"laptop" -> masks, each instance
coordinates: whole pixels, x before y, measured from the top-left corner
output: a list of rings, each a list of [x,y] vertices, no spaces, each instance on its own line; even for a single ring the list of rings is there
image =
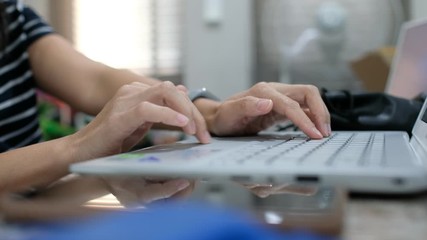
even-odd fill
[[[135,151],[74,164],[70,166],[71,172],[89,175],[111,175],[177,177],[207,179],[230,180],[247,183],[287,183],[310,184],[330,186],[340,186],[354,192],[395,193],[409,193],[427,190],[427,119],[426,104],[425,102],[413,129],[411,139],[406,132],[334,132],[332,136],[319,140],[308,139],[302,132],[264,132],[252,137],[214,138],[210,144],[199,144],[194,137],[172,144],[155,146]],[[394,72],[388,85],[388,92],[399,96],[410,97],[419,93],[427,82],[427,47],[421,44],[427,36],[427,21],[406,24],[402,29],[398,49],[397,63],[394,64]],[[408,84],[416,84],[418,91],[408,88]],[[426,71],[413,70],[421,67]]]
[[[427,48],[425,43],[427,39],[427,19],[423,19],[421,20],[412,21],[403,25],[399,35],[396,51],[396,55],[392,64],[391,72],[384,91],[388,93],[388,94],[409,99],[412,99],[422,92],[427,92]]]
[[[96,159],[70,165],[71,172],[87,175],[115,175],[138,176],[183,177],[188,178],[230,180],[247,183],[294,183],[344,187],[351,191],[358,192],[375,192],[392,193],[417,192],[427,189],[427,105],[425,102],[412,131],[413,135],[410,139],[406,132],[389,132],[385,131],[371,132],[334,132],[330,137],[319,140],[308,139],[305,135],[299,132],[264,132],[251,137],[214,138],[210,144],[199,144],[195,138],[191,138],[175,143],[155,146],[117,155]]]

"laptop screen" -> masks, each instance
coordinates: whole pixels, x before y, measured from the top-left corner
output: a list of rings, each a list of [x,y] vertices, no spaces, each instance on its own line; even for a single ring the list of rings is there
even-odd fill
[[[414,142],[412,145],[416,150],[418,153],[422,152],[425,157],[426,161],[427,159],[427,100],[425,100],[425,101],[419,115],[417,120],[412,131],[413,136],[410,142]]]
[[[422,115],[421,120],[425,123],[427,123],[427,112],[425,109],[424,112]]]
[[[396,55],[394,60],[392,69],[386,90],[387,93],[395,96],[411,99],[415,97],[422,92],[427,92],[427,20],[407,23],[402,28],[399,38]]]

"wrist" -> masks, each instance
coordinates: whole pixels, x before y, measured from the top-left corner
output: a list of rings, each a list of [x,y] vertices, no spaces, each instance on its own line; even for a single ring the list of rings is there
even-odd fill
[[[216,101],[209,99],[204,98],[200,98],[193,102],[196,107],[202,115],[206,122],[207,128],[210,133],[215,134],[215,124],[214,124],[218,110],[221,104],[221,102]]]
[[[91,157],[92,156],[87,156],[85,155],[90,155],[90,152],[85,150],[85,146],[88,146],[88,144],[85,144],[85,138],[84,134],[81,134],[81,131],[77,131],[77,132],[68,136],[64,138],[64,142],[67,147],[67,151],[68,161],[69,164],[75,163],[90,159]]]

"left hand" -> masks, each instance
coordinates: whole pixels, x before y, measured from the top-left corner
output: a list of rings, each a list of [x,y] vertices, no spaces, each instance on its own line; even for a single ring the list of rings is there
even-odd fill
[[[215,107],[215,110],[206,110],[199,108],[206,120],[210,132],[219,136],[242,135],[250,135],[255,134],[269,127],[278,122],[286,119],[290,120],[311,138],[318,139],[331,135],[330,116],[318,90],[315,86],[309,85],[292,85],[274,82],[259,82],[249,89],[233,96]],[[200,101],[206,100],[202,98]]]

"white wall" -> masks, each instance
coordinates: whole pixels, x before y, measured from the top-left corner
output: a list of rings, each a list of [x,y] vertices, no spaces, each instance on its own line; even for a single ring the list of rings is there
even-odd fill
[[[426,18],[427,16],[427,1],[425,0],[412,0],[411,5],[411,18],[414,19]]]
[[[218,24],[208,24],[204,17],[204,5],[208,0],[186,0],[186,17],[185,24],[186,32],[184,38],[184,83],[190,89],[196,89],[202,87],[206,87],[219,97],[223,99],[239,91],[246,89],[251,85],[253,78],[253,48],[252,1],[246,0],[212,0],[223,4],[223,11],[218,16],[222,16]]]

